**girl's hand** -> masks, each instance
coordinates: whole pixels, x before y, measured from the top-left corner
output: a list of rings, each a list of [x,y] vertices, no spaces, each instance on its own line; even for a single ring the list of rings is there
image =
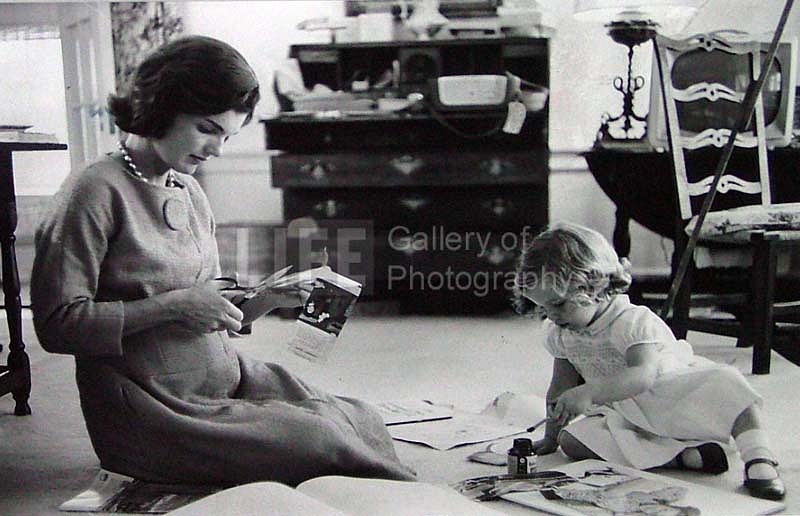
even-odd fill
[[[223,330],[237,331],[241,329],[242,312],[220,293],[218,282],[210,281],[206,283],[185,289],[173,291],[166,307],[174,315],[176,320],[188,328],[199,333],[210,333]]]
[[[564,426],[577,416],[587,413],[593,406],[591,394],[585,383],[579,386],[571,388],[565,391],[558,397],[555,407],[551,416],[559,426]]]
[[[543,439],[535,441],[532,446],[534,454],[539,455],[545,455],[553,453],[558,449],[558,444],[557,439],[550,437],[546,435]]]

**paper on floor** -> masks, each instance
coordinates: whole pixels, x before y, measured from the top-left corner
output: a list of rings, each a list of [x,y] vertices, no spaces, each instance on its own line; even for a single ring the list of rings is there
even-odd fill
[[[494,440],[525,432],[527,428],[540,421],[545,415],[545,401],[536,395],[523,395],[507,392],[497,397],[479,413],[471,413],[454,408],[453,417],[449,419],[394,426],[388,428],[390,434],[394,439],[423,444],[441,450],[451,449],[457,446]]]

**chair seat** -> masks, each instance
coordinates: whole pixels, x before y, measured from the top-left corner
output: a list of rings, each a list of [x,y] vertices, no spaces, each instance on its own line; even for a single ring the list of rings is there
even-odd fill
[[[746,243],[750,241],[750,234],[754,231],[782,231],[781,239],[800,239],[800,203],[785,203],[781,204],[744,206],[727,210],[709,212],[705,219],[698,239],[717,242]],[[691,234],[696,224],[697,216],[691,218],[685,228],[686,234]]]
[[[782,204],[747,206],[708,213],[699,236],[699,245],[695,250],[695,259],[697,268],[720,267],[748,267],[752,259],[752,249],[747,246],[754,231],[778,231],[782,240],[800,240],[800,203],[786,203]],[[790,274],[793,269],[792,264],[800,260],[795,250],[786,249],[779,253],[777,272],[779,276]],[[690,234],[696,224],[697,217],[693,217],[685,227],[686,234]],[[712,247],[715,244],[735,244],[732,246]]]

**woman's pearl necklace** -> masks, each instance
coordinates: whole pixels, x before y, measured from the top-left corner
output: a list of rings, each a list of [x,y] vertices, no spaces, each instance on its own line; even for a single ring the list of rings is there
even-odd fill
[[[123,142],[119,141],[118,144],[123,159],[127,165],[126,170],[133,176],[141,181],[148,183],[150,182],[137,167]],[[176,183],[174,171],[170,168],[166,181],[166,187],[174,187]]]

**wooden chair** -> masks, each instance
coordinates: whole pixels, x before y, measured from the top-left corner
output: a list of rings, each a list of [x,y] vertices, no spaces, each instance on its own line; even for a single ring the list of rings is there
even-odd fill
[[[784,263],[792,258],[791,250],[800,248],[800,203],[773,204],[769,173],[763,95],[757,96],[750,126],[736,136],[732,156],[718,185],[714,201],[700,231],[695,254],[677,294],[670,324],[676,336],[683,339],[688,329],[738,337],[739,346],[753,346],[753,374],[768,374],[776,320],[800,313],[800,302],[775,302],[776,279],[789,271]],[[719,156],[740,116],[747,87],[759,76],[763,53],[761,43],[723,38],[718,32],[679,41],[656,35],[655,45],[659,79],[674,170],[679,216],[672,270],[674,276],[705,196],[709,193]],[[743,293],[734,293],[723,298],[711,296],[713,302],[739,306],[736,321],[691,316],[693,278],[702,256],[712,263],[723,262],[724,267],[742,267],[745,271],[731,283],[738,283]]]

